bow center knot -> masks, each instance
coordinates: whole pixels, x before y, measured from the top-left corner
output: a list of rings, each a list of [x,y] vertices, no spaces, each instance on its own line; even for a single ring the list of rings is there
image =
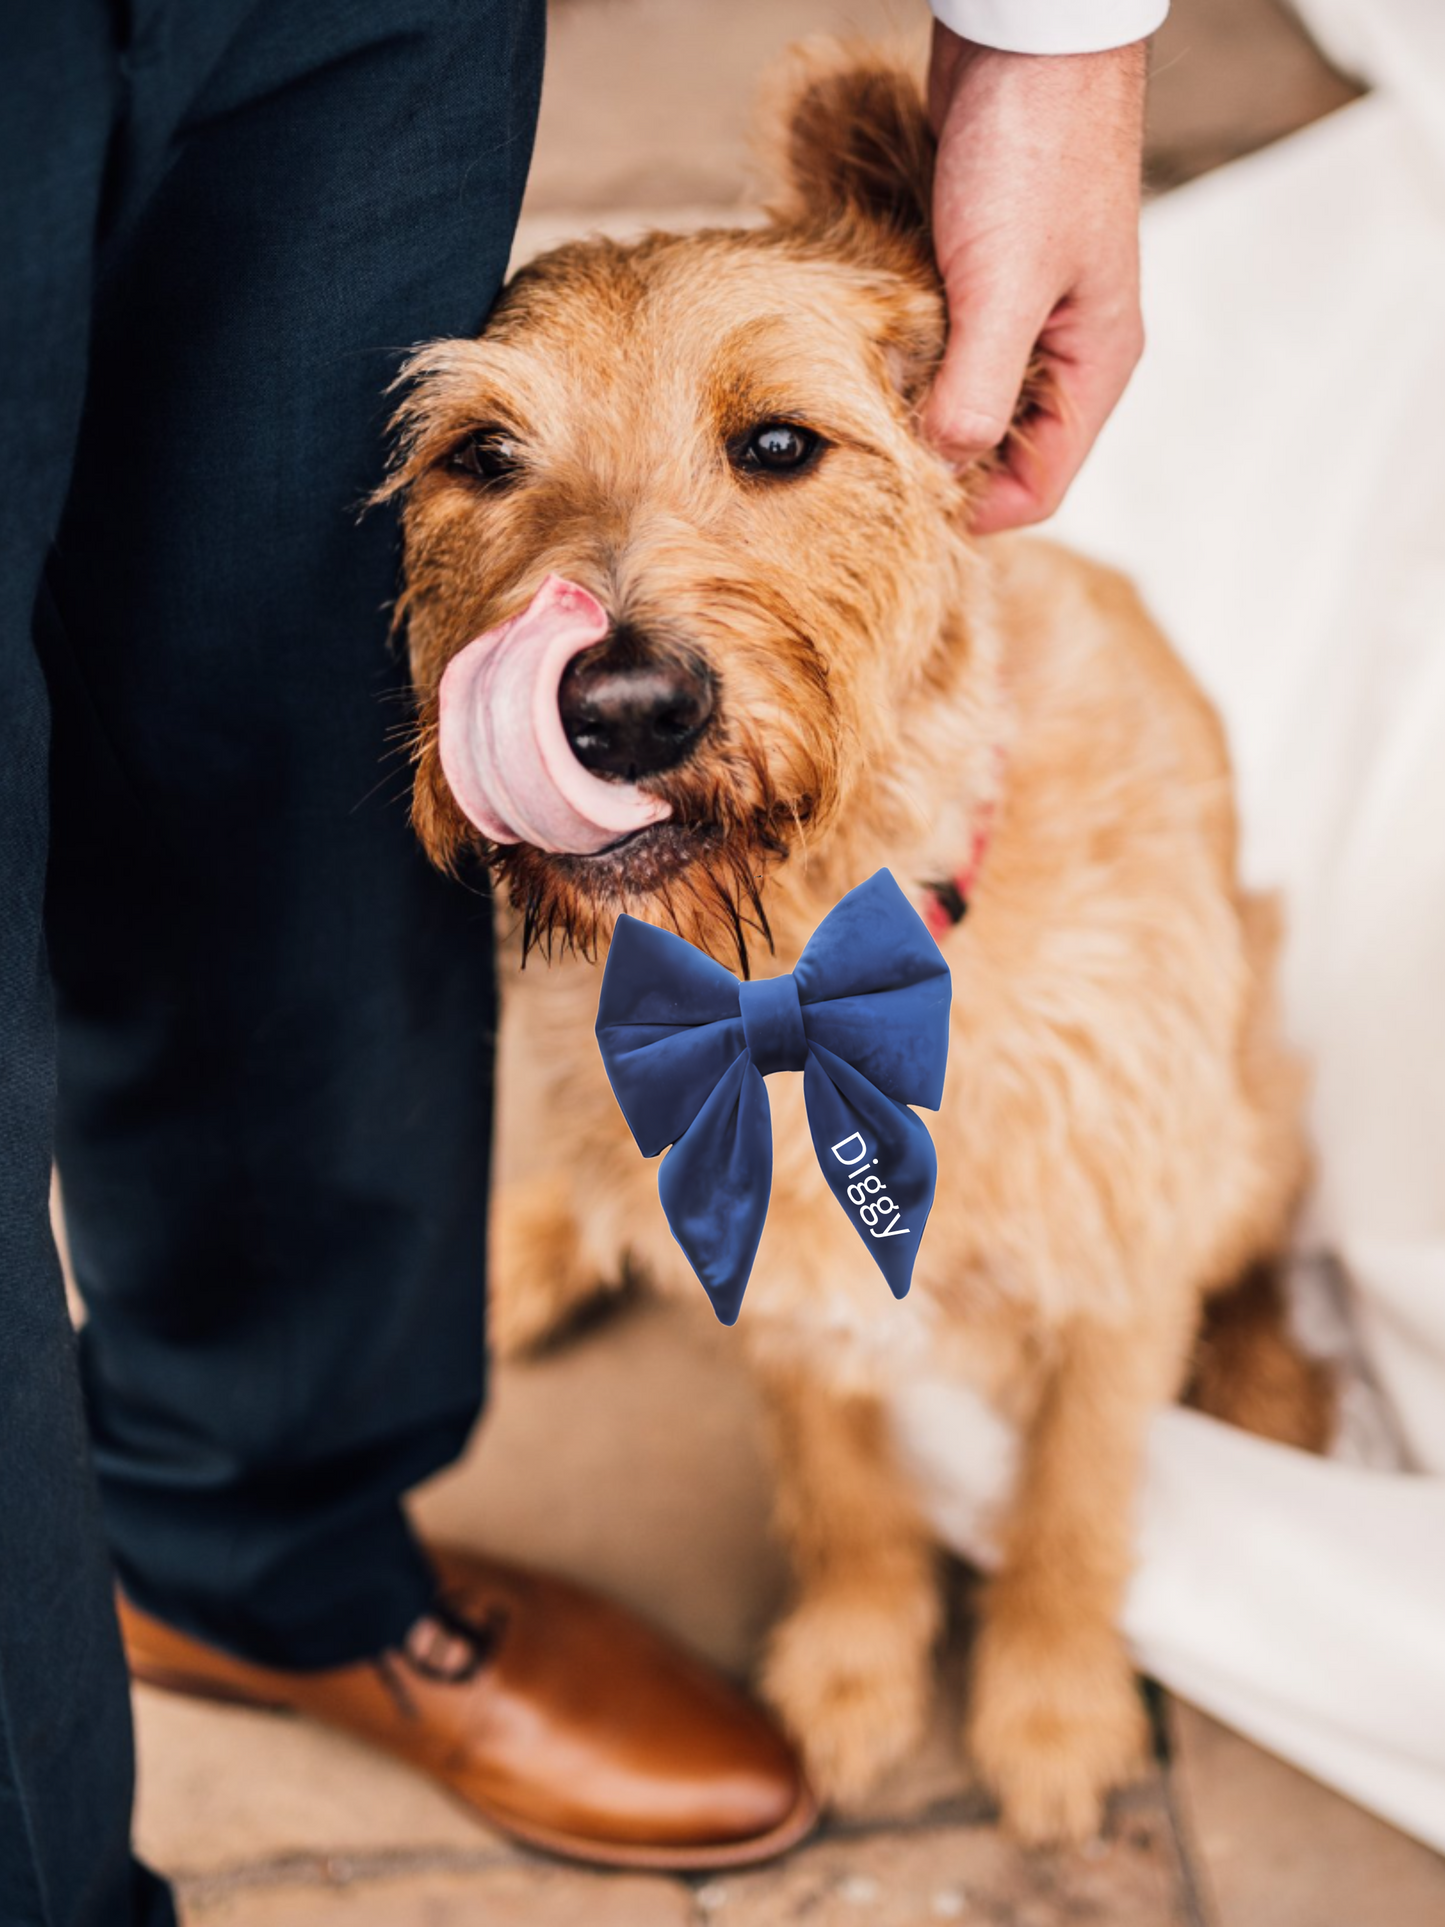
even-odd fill
[[[796,983],[792,973],[773,978],[739,983],[739,1001],[745,1039],[756,1069],[765,1076],[775,1071],[802,1071],[806,1065],[808,1048]]]

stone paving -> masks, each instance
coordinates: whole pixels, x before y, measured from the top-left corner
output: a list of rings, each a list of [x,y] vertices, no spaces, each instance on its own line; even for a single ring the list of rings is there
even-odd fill
[[[293,1720],[137,1691],[140,1849],[178,1881],[188,1927],[796,1927],[928,1927],[948,1921],[1027,1927],[1443,1927],[1445,1862],[1182,1705],[1158,1701],[1159,1758],[1151,1777],[1116,1800],[1104,1839],[1077,1854],[1026,1854],[1004,1838],[958,1755],[963,1631],[947,1653],[934,1733],[867,1806],[774,1867],[722,1878],[687,1880],[580,1872],[515,1848],[418,1776],[347,1739]],[[425,1531],[568,1572],[633,1605],[726,1668],[747,1672],[785,1581],[766,1529],[767,1490],[752,1393],[723,1332],[686,1308],[631,1305],[536,1362],[499,1370],[491,1412],[465,1463],[418,1497]],[[594,226],[676,225],[740,206],[748,193],[747,105],[756,74],[783,45],[809,31],[916,32],[922,0],[573,0],[555,0],[549,78],[521,252]],[[1156,47],[1149,148],[1150,181],[1160,190],[1274,137],[1351,97],[1273,0],[1180,0]]]
[[[1183,1706],[1159,1702],[1159,1764],[1115,1803],[1104,1840],[1077,1854],[1027,1854],[1001,1836],[958,1751],[966,1611],[945,1653],[934,1725],[927,1742],[866,1805],[776,1867],[701,1881],[579,1873],[515,1848],[418,1775],[344,1737],[296,1720],[138,1691],[141,1851],[179,1880],[189,1927],[554,1927],[927,1927],[949,1920],[1008,1927],[1438,1927],[1445,1919],[1445,1862]],[[767,1489],[752,1388],[706,1307],[629,1305],[540,1360],[500,1370],[491,1413],[464,1464],[419,1495],[418,1516],[428,1534],[567,1571],[637,1608],[725,1667],[745,1671],[781,1594],[782,1572],[766,1531]]]

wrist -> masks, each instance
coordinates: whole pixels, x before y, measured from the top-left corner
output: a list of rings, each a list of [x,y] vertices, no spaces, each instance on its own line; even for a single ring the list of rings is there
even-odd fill
[[[1023,91],[1040,99],[1087,98],[1105,121],[1131,121],[1141,129],[1148,61],[1147,43],[1141,40],[1094,52],[1041,56],[964,39],[941,20],[934,21],[927,82],[928,110],[936,134],[941,132],[955,98],[962,93],[991,93],[996,89],[1016,96]]]

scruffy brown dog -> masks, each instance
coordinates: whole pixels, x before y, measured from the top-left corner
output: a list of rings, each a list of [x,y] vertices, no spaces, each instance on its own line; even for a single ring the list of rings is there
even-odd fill
[[[579,759],[668,800],[672,817],[594,856],[484,847],[521,918],[504,913],[504,962],[507,1162],[526,1174],[500,1198],[493,1285],[500,1344],[534,1343],[630,1263],[661,1287],[700,1298],[606,1082],[592,1033],[606,936],[618,911],[661,922],[759,975],[793,968],[805,940],[843,893],[886,864],[922,908],[931,882],[956,876],[988,832],[967,915],[941,939],[954,979],[948,1091],[933,1129],[941,1182],[908,1301],[896,1305],[824,1186],[804,1120],[800,1078],[771,1079],[776,1161],[768,1222],[738,1331],[775,1415],[779,1522],[795,1563],[797,1599],[772,1638],[763,1680],[826,1796],[853,1798],[920,1735],[940,1614],[935,1547],[889,1441],[886,1394],[920,1365],[968,1380],[1023,1429],[1024,1455],[975,1649],[968,1742],[1013,1827],[1030,1841],[1086,1837],[1145,1741],[1140,1703],[1117,1629],[1145,1427],[1188,1377],[1203,1301],[1279,1249],[1301,1180],[1300,1071],[1280,1044],[1272,1004],[1273,918],[1237,884],[1231,778],[1218,720],[1123,580],[1055,547],[1022,538],[969,539],[969,488],[918,437],[916,410],[941,351],[945,315],[926,236],[931,144],[916,83],[880,56],[813,49],[781,110],[779,199],[766,228],[564,246],[515,278],[481,339],[432,345],[414,363],[394,489],[405,492],[406,620],[420,706],[414,820],[433,859],[451,867],[482,842],[447,788],[436,748],[442,670],[470,639],[526,606],[549,573],[590,589],[615,627],[567,671],[561,709]],[[1318,1417],[1308,1370],[1271,1334],[1268,1425],[1297,1434]]]

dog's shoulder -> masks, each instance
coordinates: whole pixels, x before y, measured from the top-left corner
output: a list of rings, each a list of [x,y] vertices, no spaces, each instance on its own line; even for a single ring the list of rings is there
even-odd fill
[[[1197,687],[1150,612],[1133,581],[1127,574],[1054,540],[1026,533],[994,537],[985,545],[1011,680],[1020,683],[1041,672],[1056,689],[1062,670],[1068,680],[1094,681],[1115,671],[1169,685],[1176,695],[1203,700]]]
[[[1061,544],[1034,535],[995,537],[987,544],[1004,676],[1023,737],[1048,743],[1052,761],[1067,738],[1089,763],[1099,758],[1121,776],[1131,768],[1145,780],[1212,788],[1229,817],[1230,762],[1224,730],[1216,709],[1152,615],[1129,576]]]

